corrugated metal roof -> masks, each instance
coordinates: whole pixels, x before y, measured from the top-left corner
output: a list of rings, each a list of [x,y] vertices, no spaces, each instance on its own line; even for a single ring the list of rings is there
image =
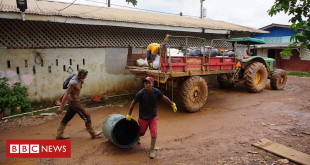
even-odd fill
[[[269,43],[260,45],[256,45],[257,48],[285,48],[289,45],[293,43],[294,42],[287,42],[285,43]],[[297,48],[301,45],[299,44],[297,46],[293,46],[290,48]]]
[[[279,27],[288,28],[291,26],[289,25],[277,24],[273,23],[272,24],[265,26],[261,28],[258,29],[263,30],[264,30],[274,27]],[[296,28],[299,29],[303,29],[301,28]]]
[[[159,25],[176,27],[199,28],[218,30],[244,31],[248,32],[259,33],[268,33],[267,31],[259,30],[222,21],[218,21],[209,19],[203,19],[180,16],[176,16],[164,14],[154,13],[114,8],[98,6],[83,5],[79,4],[74,4],[63,10],[57,11],[66,7],[71,3],[47,1],[43,0],[27,0],[28,8],[25,13],[28,14],[44,15],[48,15],[70,17],[75,17],[85,19],[102,20],[106,21],[121,22],[135,23],[153,25]],[[5,12],[20,12],[16,5],[16,0],[2,0],[2,3],[0,7],[0,11]]]

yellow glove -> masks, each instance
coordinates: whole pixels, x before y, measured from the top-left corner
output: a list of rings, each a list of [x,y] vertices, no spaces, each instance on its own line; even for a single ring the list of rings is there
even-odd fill
[[[127,115],[126,118],[126,120],[131,121],[132,116],[131,115]]]
[[[153,68],[152,62],[151,64],[150,62],[150,67]]]
[[[173,108],[174,112],[177,112],[177,108],[175,103],[174,103],[170,106]]]

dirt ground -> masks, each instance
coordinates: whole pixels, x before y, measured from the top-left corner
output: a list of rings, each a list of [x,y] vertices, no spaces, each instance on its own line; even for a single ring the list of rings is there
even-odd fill
[[[84,126],[84,122],[76,115],[64,131],[71,136],[72,150],[72,158],[34,159],[7,159],[5,149],[6,139],[54,139],[57,127],[63,116],[43,119],[29,116],[0,123],[0,164],[23,164],[27,165],[38,164],[53,164],[57,165],[86,164],[188,164],[279,164],[285,164],[283,158],[274,155],[254,147],[250,145],[265,138],[310,155],[310,135],[303,134],[302,131],[310,130],[310,97],[309,86],[310,78],[289,76],[287,86],[281,91],[271,90],[269,84],[262,93],[248,93],[243,86],[228,89],[210,87],[207,103],[198,113],[188,113],[180,109],[176,114],[170,106],[161,101],[158,102],[158,131],[157,146],[162,149],[157,150],[155,160],[149,159],[150,137],[149,130],[141,140],[141,145],[136,144],[129,149],[122,149],[110,142],[103,136],[98,139],[91,139]],[[111,114],[121,114],[126,115],[129,107],[129,99],[115,105],[92,108],[91,115],[93,124],[97,130],[101,129],[104,119]],[[138,120],[138,106],[137,104],[132,115],[134,119]],[[23,124],[22,120],[27,120],[28,124]],[[252,155],[249,151],[258,153]],[[295,164],[291,162],[286,164]]]

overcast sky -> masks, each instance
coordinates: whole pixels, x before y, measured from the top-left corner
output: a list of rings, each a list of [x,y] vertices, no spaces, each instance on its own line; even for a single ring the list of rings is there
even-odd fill
[[[268,25],[273,23],[289,25],[289,21],[290,17],[284,13],[280,13],[275,16],[271,17],[268,15],[267,10],[269,10],[274,3],[274,0],[205,0],[203,5],[207,10],[207,18],[210,19],[223,21],[245,26],[251,27],[257,29]],[[137,6],[133,7],[132,3],[127,5],[126,0],[110,0],[111,7],[116,8],[125,8],[119,6],[131,7],[126,9],[134,8],[139,9],[143,9],[162,12],[175,14],[179,14],[181,12],[185,15],[200,17],[200,0],[137,0],[138,2]],[[100,6],[108,6],[105,4],[108,0],[76,0],[76,4],[84,4]],[[72,2],[75,0],[54,0],[53,1]]]

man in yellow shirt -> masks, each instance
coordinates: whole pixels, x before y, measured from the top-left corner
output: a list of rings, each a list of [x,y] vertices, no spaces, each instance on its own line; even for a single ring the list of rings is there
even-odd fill
[[[152,66],[153,60],[153,56],[157,53],[159,53],[160,48],[160,44],[156,43],[151,43],[153,44],[148,45],[147,50],[147,59],[149,66],[150,70],[151,69],[154,67]]]

